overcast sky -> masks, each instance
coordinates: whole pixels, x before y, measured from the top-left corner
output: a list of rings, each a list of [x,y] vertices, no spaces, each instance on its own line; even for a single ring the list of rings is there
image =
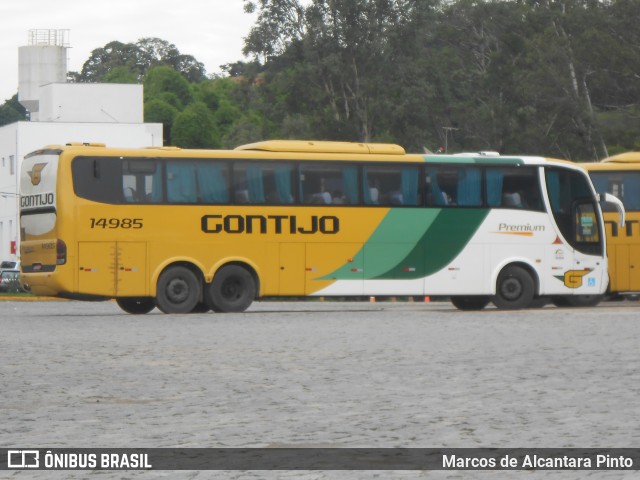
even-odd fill
[[[156,37],[174,44],[182,54],[191,55],[204,64],[208,74],[219,72],[219,65],[245,59],[241,52],[244,38],[255,20],[255,16],[244,13],[242,0],[111,0],[107,3],[88,0],[0,0],[0,104],[18,92],[18,47],[28,45],[29,30],[42,29],[69,29],[68,70],[79,71],[94,49],[102,47],[112,41],[134,43],[141,38]]]

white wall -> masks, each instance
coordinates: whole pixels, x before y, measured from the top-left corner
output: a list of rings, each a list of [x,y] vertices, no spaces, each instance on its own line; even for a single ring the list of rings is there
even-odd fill
[[[143,86],[136,84],[81,84],[51,83],[41,87],[39,94],[39,111],[36,120],[40,122],[133,123],[143,123]]]
[[[10,253],[10,241],[16,241],[19,233],[18,228],[18,213],[17,184],[19,176],[19,160],[16,152],[17,148],[17,124],[13,124],[5,127],[0,128],[0,260],[14,260],[17,256]]]

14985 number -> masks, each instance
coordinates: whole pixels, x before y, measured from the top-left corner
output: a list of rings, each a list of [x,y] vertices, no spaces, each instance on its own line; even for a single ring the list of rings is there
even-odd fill
[[[119,228],[124,229],[139,229],[143,228],[143,220],[139,218],[91,218],[91,224],[90,228],[94,229],[96,228],[111,229],[115,229]]]

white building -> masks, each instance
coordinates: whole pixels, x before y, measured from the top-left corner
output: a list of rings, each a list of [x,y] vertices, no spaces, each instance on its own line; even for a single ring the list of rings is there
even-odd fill
[[[68,47],[65,30],[35,30],[30,32],[29,46],[19,48],[20,74],[18,96],[20,103],[30,112],[30,121],[17,122],[0,128],[0,260],[14,260],[19,258],[19,176],[22,161],[27,154],[48,145],[62,145],[72,142],[104,143],[109,146],[124,147],[162,146],[162,124],[143,124],[143,85],[95,84],[66,84],[66,51]]]

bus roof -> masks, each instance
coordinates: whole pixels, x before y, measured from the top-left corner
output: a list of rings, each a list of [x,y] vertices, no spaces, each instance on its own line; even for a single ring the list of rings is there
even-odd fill
[[[609,163],[609,162],[614,163],[640,163],[640,151],[630,151],[632,152],[627,152],[605,158],[602,162]]]
[[[232,150],[200,149],[186,149],[170,146],[155,146],[143,148],[131,148],[107,147],[101,143],[68,143],[64,145],[50,145],[28,154],[25,158],[39,154],[67,154],[71,158],[81,155],[157,157],[158,155],[168,158],[205,158],[210,157],[234,159],[262,159],[287,160],[286,153],[297,154],[291,159],[300,160],[336,160],[387,162],[400,161],[414,163],[431,163],[469,165],[497,165],[510,166],[560,164],[575,168],[584,166],[563,160],[538,156],[524,156],[516,155],[500,156],[493,152],[487,153],[483,152],[456,154],[440,154],[406,153],[403,147],[393,144],[295,140],[270,140],[240,146]]]
[[[372,154],[399,155],[404,155],[405,151],[403,147],[393,144],[367,143],[319,141],[285,140],[270,140],[239,146],[234,150],[254,150],[274,152],[318,153]]]

